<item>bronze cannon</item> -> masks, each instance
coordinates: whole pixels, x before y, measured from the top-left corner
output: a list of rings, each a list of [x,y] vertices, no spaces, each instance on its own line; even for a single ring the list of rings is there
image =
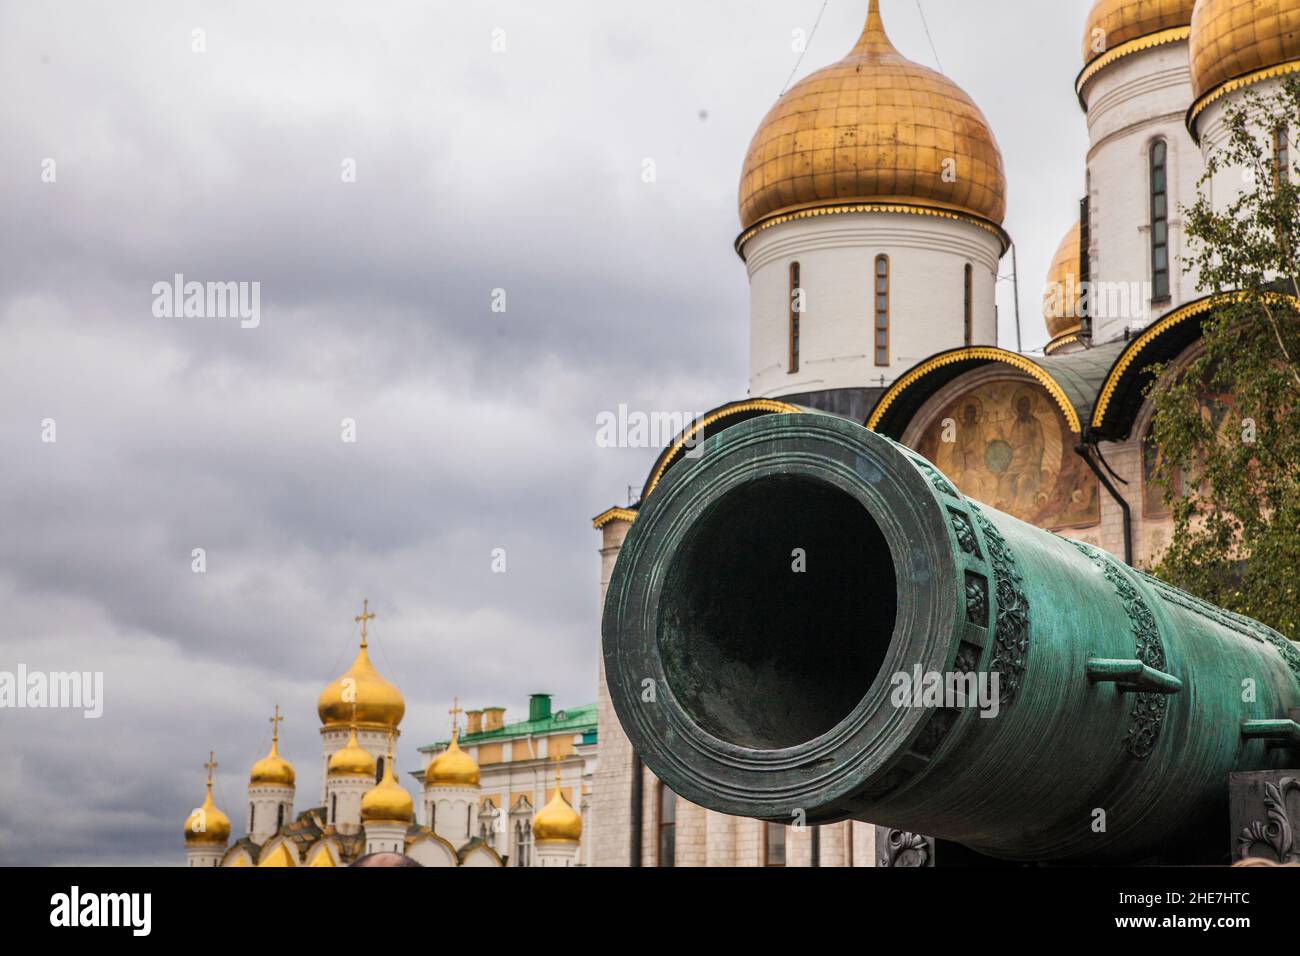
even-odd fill
[[[603,618],[603,650],[609,691],[622,726],[649,769],[686,800],[718,811],[777,822],[818,824],[854,819],[931,835],[1004,860],[1057,862],[1218,862],[1226,857],[1228,773],[1300,766],[1300,648],[1268,627],[1210,604],[1131,568],[1097,548],[1037,528],[964,497],[933,465],[911,450],[848,421],[816,413],[752,419],[709,438],[695,455],[672,469],[641,508],[614,569]]]

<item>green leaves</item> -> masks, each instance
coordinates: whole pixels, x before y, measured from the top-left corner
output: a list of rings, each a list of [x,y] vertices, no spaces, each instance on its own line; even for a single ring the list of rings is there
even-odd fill
[[[1202,338],[1190,355],[1161,369],[1147,392],[1155,408],[1152,436],[1163,452],[1164,467],[1158,478],[1174,516],[1173,540],[1155,570],[1161,577],[1226,608],[1261,620],[1293,638],[1300,637],[1300,316],[1300,267],[1295,246],[1300,235],[1300,164],[1278,164],[1276,129],[1289,127],[1292,140],[1300,131],[1300,78],[1292,76],[1274,96],[1262,97],[1251,90],[1227,111],[1228,138],[1209,155],[1198,201],[1184,209],[1188,247],[1184,268],[1196,271],[1202,293],[1225,293],[1225,300],[1202,326]],[[1240,193],[1230,198],[1221,195],[1239,171]],[[1211,182],[1220,195],[1210,199]]]

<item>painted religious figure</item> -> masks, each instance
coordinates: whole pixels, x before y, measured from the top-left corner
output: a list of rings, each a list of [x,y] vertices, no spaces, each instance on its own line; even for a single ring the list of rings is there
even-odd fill
[[[1100,522],[1100,500],[1096,478],[1073,450],[1073,436],[1054,400],[1038,386],[1021,381],[995,381],[979,386],[954,400],[931,421],[923,433],[918,450],[947,474],[964,494],[1035,525],[1053,530],[1090,527]]]

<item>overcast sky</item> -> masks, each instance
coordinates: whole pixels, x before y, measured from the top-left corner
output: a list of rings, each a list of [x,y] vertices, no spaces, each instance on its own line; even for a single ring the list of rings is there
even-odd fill
[[[447,735],[449,701],[504,705],[518,719],[531,691],[553,691],[558,707],[593,702],[597,675],[599,538],[589,519],[642,483],[656,450],[597,448],[596,415],[617,408],[698,412],[746,395],[747,284],[733,247],[739,170],[750,136],[795,67],[791,31],[813,27],[823,0],[661,0],[657,2],[168,2],[0,4],[0,670],[104,671],[104,716],[90,721],[74,711],[0,710],[0,863],[183,863],[182,821],[202,797],[203,759],[218,751],[218,800],[242,836],[248,766],[265,752],[272,705],[284,710],[283,751],[298,767],[298,808],[314,805],[320,784],[316,695],[353,657],[361,598],[371,599],[376,663],[407,697],[399,762],[417,766],[416,746]],[[1026,348],[1045,342],[1038,304],[1044,274],[1081,196],[1086,129],[1072,89],[1088,0],[922,0],[933,51],[914,0],[883,0],[887,29],[904,55],[950,74],[986,112],[1002,148],[1010,186],[1006,227],[1018,244]],[[153,285],[179,273],[191,280],[261,282],[261,321],[155,317]],[[830,0],[798,75],[841,58],[859,34],[867,0]],[[1002,345],[1016,346],[1011,283],[1000,293]],[[207,573],[191,572],[192,549],[206,549]],[[492,549],[505,548],[507,573],[492,573]],[[341,419],[356,420],[356,443],[341,441]],[[506,290],[506,312],[491,311],[493,289]],[[54,419],[57,441],[42,442],[43,420]],[[656,182],[642,181],[644,159],[655,160]]]

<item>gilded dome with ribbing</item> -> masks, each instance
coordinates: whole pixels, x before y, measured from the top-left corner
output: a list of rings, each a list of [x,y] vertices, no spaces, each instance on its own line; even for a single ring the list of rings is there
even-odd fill
[[[1100,56],[1134,40],[1170,30],[1180,30],[1190,25],[1196,0],[1096,0],[1087,18],[1083,38],[1083,58],[1085,65]]]
[[[360,812],[362,822],[411,822],[414,817],[414,806],[413,799],[408,791],[395,780],[392,769],[393,759],[391,749],[388,758],[385,762],[383,776],[378,784],[369,790],[362,798]]]
[[[1076,221],[1061,240],[1050,267],[1043,292],[1042,312],[1050,338],[1054,339],[1062,335],[1079,330],[1081,323],[1079,315],[1079,275],[1081,259],[1081,225]]]
[[[452,740],[446,751],[432,760],[426,769],[425,778],[427,786],[437,786],[478,787],[480,780],[480,768],[471,756],[459,748],[456,733],[453,732]]]
[[[972,216],[1000,226],[1005,214],[1006,181],[1000,151],[986,118],[969,96],[943,74],[905,59],[886,37],[877,0],[871,0],[867,23],[857,43],[845,58],[808,76],[795,85],[773,106],[758,128],[745,157],[739,192],[740,220],[746,230],[768,217],[864,204],[928,209]]]
[[[332,776],[356,776],[374,778],[377,765],[373,756],[358,744],[355,725],[352,725],[348,744],[331,754],[327,764],[327,775]]]
[[[273,734],[271,748],[268,754],[253,765],[250,774],[250,786],[272,786],[295,787],[295,772],[293,766],[278,753],[278,734]]]
[[[1191,24],[1190,50],[1193,91],[1199,101],[1233,81],[1244,84],[1271,76],[1300,70],[1300,0],[1198,0]]]
[[[354,719],[362,726],[393,730],[400,724],[405,712],[404,698],[396,687],[379,674],[369,659],[367,641],[363,638],[357,657],[347,671],[323,690],[318,700],[318,716],[325,727],[345,727]]]
[[[209,777],[205,799],[202,805],[187,817],[184,828],[184,839],[188,845],[226,845],[231,832],[230,820],[214,803],[212,796],[212,781]]]
[[[554,796],[535,816],[532,826],[535,842],[542,843],[552,841],[579,841],[582,833],[582,819],[580,813],[572,807],[565,798],[557,785]]]

